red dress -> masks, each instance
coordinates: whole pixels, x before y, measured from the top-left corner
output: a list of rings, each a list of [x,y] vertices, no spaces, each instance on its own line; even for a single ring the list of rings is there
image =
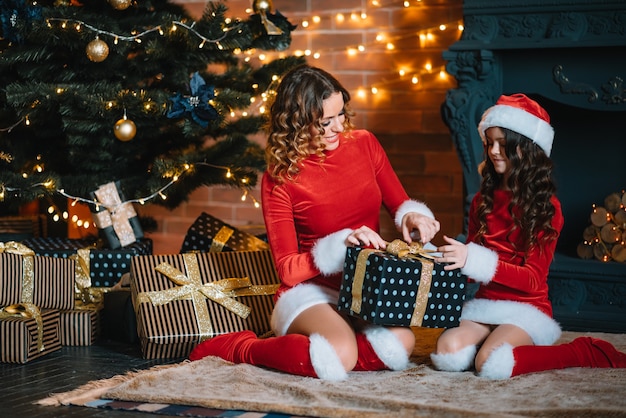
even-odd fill
[[[276,298],[286,290],[305,281],[338,290],[341,282],[341,271],[326,275],[321,273],[311,252],[317,241],[346,228],[355,229],[365,225],[378,232],[381,203],[394,216],[402,204],[409,199],[380,144],[373,134],[364,130],[356,130],[347,135],[342,135],[339,147],[332,151],[326,151],[324,160],[314,155],[303,161],[300,172],[295,180],[278,184],[266,173],[262,180],[262,205],[268,238],[282,286],[277,293]],[[423,213],[430,213],[426,206],[420,203],[423,207]]]
[[[468,301],[464,306],[461,319],[466,319],[488,324],[514,324],[524,329],[532,337],[535,344],[550,345],[560,336],[560,327],[552,318],[552,307],[548,297],[547,277],[557,243],[555,239],[544,245],[537,245],[527,253],[519,250],[513,244],[521,245],[521,237],[519,229],[509,234],[513,221],[508,208],[512,196],[510,191],[496,190],[494,194],[494,204],[492,212],[487,216],[487,232],[484,237],[483,247],[491,252],[479,251],[479,262],[483,260],[483,267],[473,271],[469,278],[479,282],[480,286],[473,300]],[[476,209],[481,199],[479,192],[474,198],[470,208],[468,242],[475,242],[479,224],[476,213]],[[552,227],[560,233],[564,222],[560,203],[554,195],[551,200],[556,210],[552,222]],[[469,247],[468,258],[478,256]],[[492,254],[496,262],[492,264],[490,258]]]

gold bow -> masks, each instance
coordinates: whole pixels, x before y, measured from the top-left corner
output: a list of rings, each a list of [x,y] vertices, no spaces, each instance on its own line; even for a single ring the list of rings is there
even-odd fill
[[[103,294],[109,291],[109,288],[93,288],[92,286],[90,274],[90,263],[89,259],[90,255],[90,251],[97,248],[96,246],[90,246],[78,249],[76,253],[70,256],[69,258],[75,261],[75,299],[79,300],[85,305],[97,306],[102,304],[104,299]]]
[[[244,319],[252,312],[249,307],[233,299],[234,297],[260,295],[270,295],[276,292],[278,285],[268,285],[252,286],[249,278],[230,278],[208,283],[202,283],[195,253],[183,254],[187,275],[167,263],[160,264],[154,269],[166,276],[179,287],[158,291],[143,292],[138,294],[136,300],[138,306],[142,303],[150,302],[154,306],[164,305],[175,300],[192,300],[196,314],[201,340],[214,336],[214,333],[208,308],[205,301],[207,298],[219,304]]]
[[[411,319],[410,326],[418,327],[422,325],[432,281],[432,273],[434,266],[431,253],[432,251],[423,249],[422,245],[418,243],[414,243],[408,244],[401,240],[397,239],[387,244],[385,252],[373,249],[363,249],[358,253],[352,288],[352,297],[351,310],[356,313],[360,313],[362,306],[362,292],[368,256],[374,253],[386,253],[397,256],[400,258],[411,258],[420,261],[422,265],[419,284],[415,302],[415,307]]]
[[[21,302],[28,304],[32,304],[34,291],[34,260],[35,252],[31,249],[23,244],[14,241],[10,241],[5,243],[0,242],[0,253],[5,253],[21,255],[22,257],[22,264],[23,268],[22,275],[22,289]]]
[[[106,209],[93,214],[94,221],[99,229],[103,229],[112,226],[119,240],[122,247],[137,241],[129,219],[138,216],[130,202],[122,203],[120,196],[115,183],[111,182],[101,186],[94,193],[99,201]]]
[[[43,351],[45,349],[43,341],[43,321],[38,307],[31,303],[17,303],[0,309],[0,319],[21,317],[26,318],[34,318],[36,322],[38,334],[37,341],[37,348],[39,352]]]

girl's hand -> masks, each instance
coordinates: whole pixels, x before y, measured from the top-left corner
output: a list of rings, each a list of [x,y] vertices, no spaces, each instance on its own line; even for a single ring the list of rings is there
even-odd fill
[[[346,245],[360,246],[371,247],[375,249],[385,249],[387,244],[377,232],[366,226],[361,226],[360,228],[356,229],[351,233],[350,233],[346,239]]]
[[[443,239],[449,244],[438,247],[437,251],[441,253],[441,257],[435,258],[436,263],[451,263],[444,266],[444,270],[451,270],[464,267],[466,263],[468,251],[467,246],[463,243],[444,235]]]
[[[424,244],[429,243],[440,230],[440,223],[436,220],[428,216],[415,212],[410,212],[405,214],[402,220],[402,231],[403,239],[408,243],[413,242],[411,241],[416,240]],[[417,230],[417,235],[414,239],[413,234]]]

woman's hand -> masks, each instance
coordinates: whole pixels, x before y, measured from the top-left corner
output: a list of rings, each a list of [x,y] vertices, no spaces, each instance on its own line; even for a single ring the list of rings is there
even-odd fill
[[[371,247],[375,249],[385,249],[387,244],[377,232],[366,226],[361,226],[360,228],[356,229],[350,233],[346,239],[346,245],[361,246]]]
[[[437,251],[441,253],[441,257],[435,258],[435,262],[440,263],[451,263],[444,266],[444,270],[451,270],[464,267],[466,263],[468,252],[467,245],[444,235],[443,238],[449,245],[443,245],[437,248]]]
[[[402,231],[403,239],[408,243],[409,243],[415,240],[425,244],[431,241],[440,229],[440,223],[436,220],[426,215],[415,212],[407,212],[402,219]],[[417,236],[414,238],[412,233],[417,230]]]

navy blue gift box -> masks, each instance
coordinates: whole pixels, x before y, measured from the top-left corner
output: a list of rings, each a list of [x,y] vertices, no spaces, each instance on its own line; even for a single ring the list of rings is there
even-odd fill
[[[194,222],[188,230],[179,253],[194,252],[210,252],[233,251],[256,251],[269,249],[269,244],[265,241],[249,233],[240,230],[207,213],[203,212]]]
[[[60,258],[68,258],[72,255],[76,254],[77,250],[91,247],[89,254],[89,266],[91,283],[91,287],[111,287],[119,282],[123,274],[130,272],[131,258],[136,255],[152,255],[153,249],[152,240],[144,238],[122,248],[115,249],[103,248],[95,245],[94,241],[86,239],[75,239],[52,237],[46,238],[31,238],[21,242],[34,251],[37,255],[50,256]]]
[[[467,277],[461,274],[459,270],[444,271],[444,265],[425,258],[415,257],[400,257],[380,251],[365,249],[358,247],[348,247],[344,267],[338,305],[338,310],[375,324],[387,326],[416,326],[432,328],[448,328],[458,326],[463,303],[466,295]]]

